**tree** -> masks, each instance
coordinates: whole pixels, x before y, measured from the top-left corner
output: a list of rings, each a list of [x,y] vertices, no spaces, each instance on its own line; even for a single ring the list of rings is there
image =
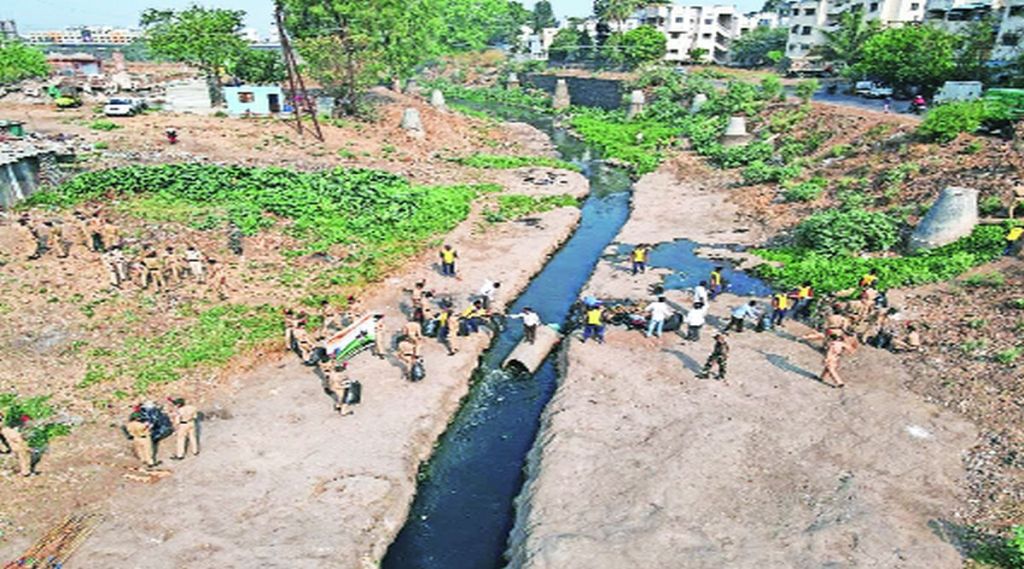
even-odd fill
[[[17,41],[0,41],[0,85],[14,83],[30,78],[45,77],[49,75],[50,69],[44,53],[38,49]]]
[[[736,39],[730,44],[730,58],[734,64],[744,67],[758,67],[777,64],[768,54],[778,51],[780,60],[785,50],[789,31],[785,28],[771,28],[759,26]]]
[[[544,28],[548,28],[557,26],[557,21],[554,15],[552,7],[548,0],[538,0],[535,4],[533,9],[531,22],[533,30],[538,33]]]
[[[243,51],[232,61],[227,66],[227,70],[232,76],[245,83],[258,84],[274,84],[283,81],[287,75],[286,69],[280,53],[275,50],[261,50],[250,48]]]
[[[579,56],[581,36],[587,34],[582,34],[572,27],[568,27],[559,30],[552,40],[548,50],[548,55],[550,60],[556,62],[564,62],[577,60]]]
[[[618,24],[620,30],[624,21],[637,10],[648,3],[643,0],[595,0],[594,5],[594,13],[598,20],[606,22],[610,22]]]
[[[607,43],[610,52],[608,57],[614,62],[632,68],[662,59],[665,55],[667,50],[667,37],[652,26],[644,25],[624,33],[614,34]]]
[[[438,0],[436,8],[443,21],[443,31],[441,40],[448,51],[467,51],[480,50],[494,43],[507,42],[519,34],[519,26],[529,23],[533,15],[524,9],[519,3],[506,0]]]
[[[865,44],[881,30],[878,20],[866,21],[861,9],[853,9],[845,12],[841,16],[836,29],[832,31],[822,30],[825,40],[824,44],[817,46],[812,50],[811,54],[820,57],[825,61],[837,64],[841,67],[851,67],[857,65],[862,59],[862,51]]]
[[[409,0],[404,3],[384,2],[377,17],[384,23],[380,26],[380,39],[381,63],[387,76],[397,82],[411,77],[417,66],[427,59],[441,52],[440,38],[444,25],[440,15],[439,0]]]
[[[870,37],[861,50],[861,61],[852,69],[855,74],[885,82],[896,88],[918,86],[928,93],[932,92],[955,72],[955,50],[958,40],[954,35],[929,25],[888,28]]]
[[[706,56],[708,55],[709,49],[696,47],[688,50],[687,55],[691,62],[699,64],[704,62]]]
[[[215,103],[220,103],[223,99],[220,89],[220,76],[229,62],[237,58],[248,46],[240,36],[245,12],[225,9],[208,9],[196,5],[181,11],[148,9],[142,13],[140,25],[145,29],[145,41],[150,51],[156,56],[193,65],[202,70],[206,77],[211,99]]]

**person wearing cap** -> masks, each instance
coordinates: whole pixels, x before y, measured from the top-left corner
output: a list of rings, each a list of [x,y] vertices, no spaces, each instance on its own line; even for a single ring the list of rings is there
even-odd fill
[[[0,434],[6,442],[9,449],[16,457],[18,463],[19,475],[27,477],[32,475],[32,452],[22,433],[29,419],[28,415],[6,418],[0,413]]]
[[[349,415],[353,413],[351,409],[351,398],[348,393],[353,383],[347,375],[348,362],[340,362],[335,364],[327,363],[323,365],[322,369],[325,375],[325,384],[334,402],[334,410],[338,412],[341,416]]]
[[[387,344],[386,331],[384,323],[384,314],[375,314],[374,317],[375,322],[374,327],[374,354],[380,359],[384,359],[386,355]]]
[[[713,350],[701,371],[697,376],[700,379],[709,379],[713,367],[717,365],[718,369],[716,379],[726,381],[727,362],[729,351],[729,346],[727,340],[727,334],[723,332],[715,335],[715,342]]]
[[[185,458],[186,449],[191,449],[193,455],[198,457],[199,451],[196,426],[198,411],[194,406],[187,404],[184,398],[176,398],[171,401],[175,408],[174,414],[176,445],[176,451],[172,459],[181,460]]]
[[[146,468],[151,468],[158,464],[154,458],[154,453],[151,428],[150,424],[144,421],[142,415],[136,411],[131,414],[128,421],[125,425],[125,429],[132,444],[134,453]]]

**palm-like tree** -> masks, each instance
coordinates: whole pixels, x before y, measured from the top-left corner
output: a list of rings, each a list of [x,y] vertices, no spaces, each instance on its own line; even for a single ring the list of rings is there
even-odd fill
[[[851,9],[841,15],[836,29],[822,32],[825,38],[825,43],[812,49],[811,54],[820,57],[826,61],[848,67],[857,64],[861,58],[861,50],[864,43],[881,29],[879,21],[866,21],[861,9]]]

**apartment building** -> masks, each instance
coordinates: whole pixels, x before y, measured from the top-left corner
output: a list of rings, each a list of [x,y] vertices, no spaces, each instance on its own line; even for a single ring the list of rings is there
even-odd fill
[[[706,53],[705,60],[726,65],[729,61],[729,46],[734,39],[758,26],[777,27],[780,23],[778,14],[770,13],[743,14],[733,5],[688,6],[684,5],[659,5],[646,7],[634,14],[625,27],[629,29],[643,25],[652,25],[667,36],[666,62],[690,62],[689,52],[694,49],[703,49]]]
[[[0,20],[0,40],[14,40],[18,38],[17,26],[14,20]]]
[[[55,30],[33,31],[25,33],[25,38],[29,43],[38,44],[73,45],[93,44],[100,45],[125,45],[130,44],[142,38],[143,31],[136,29],[105,27],[93,27],[84,26]]]
[[[825,43],[824,32],[836,30],[843,14],[852,10],[860,10],[866,20],[880,21],[884,25],[896,25],[923,21],[925,13],[925,0],[799,0],[791,6],[788,24],[789,28],[789,37],[787,43],[787,55],[793,62],[793,66],[796,70],[814,63],[814,50]]]
[[[1014,60],[1024,52],[1024,0],[929,0],[926,7],[925,21],[953,32],[959,31],[971,23],[991,18],[998,27],[996,43],[992,55],[992,62],[999,64]]]

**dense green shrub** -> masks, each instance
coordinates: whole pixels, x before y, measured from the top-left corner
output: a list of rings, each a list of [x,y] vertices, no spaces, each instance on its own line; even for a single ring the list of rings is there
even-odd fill
[[[53,416],[55,412],[49,402],[50,396],[41,396],[25,398],[19,396],[15,393],[0,393],[0,411],[8,425],[16,425],[22,416],[28,416],[32,422],[28,432],[24,433],[27,444],[32,448],[37,449],[45,447],[51,439],[69,434],[71,429],[69,425],[57,423],[44,423],[43,421]]]
[[[974,267],[998,258],[1004,248],[1003,237],[1006,230],[999,226],[980,226],[969,236],[949,245],[920,253],[899,257],[865,257],[850,255],[827,255],[801,248],[788,248],[753,251],[759,256],[778,265],[766,263],[757,267],[756,273],[783,288],[795,287],[809,280],[819,293],[830,293],[854,287],[862,276],[872,269],[877,270],[879,275],[878,288],[883,290],[896,287],[918,285],[949,280]]]
[[[655,170],[663,159],[663,148],[671,144],[682,132],[682,127],[645,117],[632,121],[627,121],[622,111],[607,111],[591,108],[574,108],[569,123],[572,129],[586,141],[598,147],[605,158],[617,160],[630,166],[637,174],[644,174]]]
[[[745,145],[726,147],[719,145],[708,149],[706,153],[716,165],[725,168],[735,168],[747,165],[757,161],[766,161],[771,158],[774,150],[772,144],[758,140]]]
[[[794,234],[796,246],[827,256],[868,251],[885,251],[891,249],[899,241],[899,234],[896,222],[886,214],[859,209],[847,209],[845,210],[828,210],[816,213],[807,218],[796,227]]]
[[[551,106],[551,97],[545,92],[530,88],[512,89],[505,89],[497,86],[491,87],[469,87],[455,84],[445,80],[425,81],[425,87],[439,89],[449,99],[481,103],[497,103],[503,105],[528,109],[537,112],[547,113],[552,111]]]
[[[763,108],[764,104],[759,87],[743,81],[731,80],[723,93],[715,93],[701,109],[701,113],[705,114],[726,116],[739,115],[754,116]]]
[[[979,213],[983,215],[995,215],[1001,213],[1005,206],[999,196],[986,196],[979,201]]]
[[[982,126],[988,120],[1004,120],[1007,116],[1007,112],[1002,106],[991,101],[977,100],[978,101],[953,102],[932,108],[927,114],[917,130],[918,134],[927,139],[943,143],[947,143],[953,140],[961,133],[972,133]]]
[[[109,131],[118,129],[122,128],[122,126],[108,119],[98,119],[93,121],[89,124],[89,128],[95,130],[105,131]]]
[[[821,177],[815,177],[808,180],[797,183],[790,183],[784,184],[783,197],[786,202],[810,202],[820,198],[828,184],[827,180]]]

